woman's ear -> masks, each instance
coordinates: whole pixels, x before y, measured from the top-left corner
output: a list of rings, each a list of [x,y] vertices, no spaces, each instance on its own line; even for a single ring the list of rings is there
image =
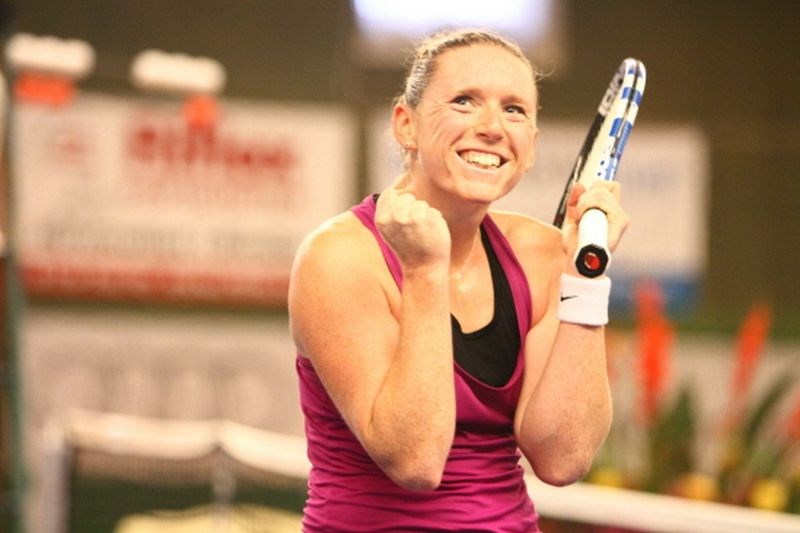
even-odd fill
[[[416,125],[414,113],[406,103],[399,103],[394,106],[392,116],[392,130],[396,140],[404,150],[416,150],[417,146],[416,141]]]

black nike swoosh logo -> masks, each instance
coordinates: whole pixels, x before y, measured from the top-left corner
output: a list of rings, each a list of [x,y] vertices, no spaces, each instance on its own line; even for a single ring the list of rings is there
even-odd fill
[[[577,295],[561,295],[560,297],[560,301],[564,301],[570,299],[576,298],[579,296]]]

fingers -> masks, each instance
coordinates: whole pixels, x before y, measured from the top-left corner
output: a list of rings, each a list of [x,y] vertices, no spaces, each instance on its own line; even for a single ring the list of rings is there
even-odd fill
[[[376,222],[380,225],[384,225],[392,223],[404,225],[423,222],[429,217],[441,218],[441,213],[437,210],[431,207],[427,202],[418,199],[410,192],[390,188],[382,193],[378,201],[376,209]]]
[[[575,199],[576,217],[578,220],[589,209],[599,209],[608,214],[620,208],[620,184],[617,182],[612,182],[597,180],[587,186],[582,184],[583,191],[576,187],[577,198]]]
[[[411,192],[390,188],[383,192],[379,198],[376,209],[375,220],[380,232],[404,264],[427,264],[433,262],[449,262],[450,237],[447,225],[441,213],[426,202],[418,199]]]
[[[576,230],[578,222],[589,209],[598,209],[604,212],[608,221],[608,247],[613,252],[629,224],[629,218],[627,214],[622,208],[620,201],[621,197],[621,186],[619,182],[612,182],[600,180],[596,180],[587,184],[583,183],[576,183],[571,192],[568,205],[567,219],[564,226],[565,239],[571,241]],[[572,243],[571,242],[564,246],[570,251]]]
[[[586,187],[583,183],[579,182],[575,182],[570,190],[570,192],[567,204],[569,208],[570,207],[575,208],[577,205],[579,199],[585,191]]]

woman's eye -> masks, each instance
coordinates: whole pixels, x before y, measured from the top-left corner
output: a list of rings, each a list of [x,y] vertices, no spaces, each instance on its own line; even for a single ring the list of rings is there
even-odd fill
[[[512,113],[517,114],[526,115],[525,109],[522,107],[518,105],[510,105],[506,107],[506,111]]]
[[[471,102],[471,98],[467,96],[463,95],[455,97],[452,101],[453,103],[459,105],[466,105],[470,103]]]

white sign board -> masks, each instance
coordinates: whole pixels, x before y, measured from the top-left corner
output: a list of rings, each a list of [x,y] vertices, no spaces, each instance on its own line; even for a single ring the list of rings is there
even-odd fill
[[[179,103],[86,95],[63,109],[23,103],[15,108],[12,124],[12,157],[15,243],[25,288],[31,295],[279,306],[284,302],[291,261],[301,237],[326,218],[348,208],[353,201],[355,181],[355,123],[349,111],[329,106],[223,102],[221,122],[213,130],[192,129],[181,116]]]

